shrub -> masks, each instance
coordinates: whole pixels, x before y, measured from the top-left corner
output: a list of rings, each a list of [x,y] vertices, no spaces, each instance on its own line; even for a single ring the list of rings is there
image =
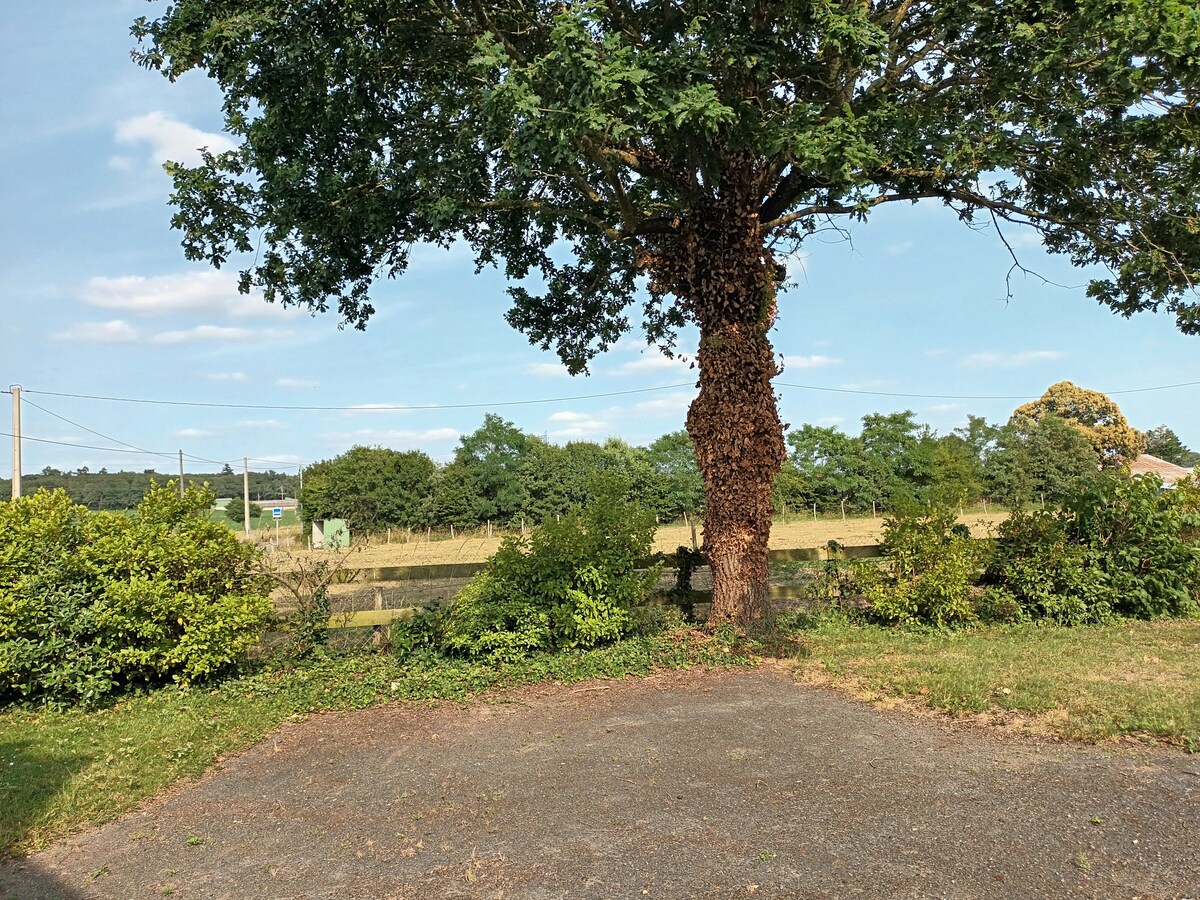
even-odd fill
[[[1200,595],[1200,546],[1193,535],[1200,524],[1200,513],[1189,507],[1190,495],[1162,491],[1161,481],[1155,476],[1128,477],[1118,472],[1089,482],[1067,497],[1064,506],[1068,530],[1074,540],[1091,552],[1091,559],[1109,583],[1114,610],[1122,615],[1145,618],[1195,613]]]
[[[988,569],[987,580],[991,583],[984,602],[991,617],[1018,620],[1048,620],[1061,625],[1074,625],[1107,621],[1114,615],[1111,588],[1093,561],[1093,554],[1070,537],[1065,518],[1062,514],[1038,510],[1030,512],[1018,511],[1000,525],[996,549]]]
[[[207,519],[213,495],[193,486],[181,497],[169,487],[152,487],[131,517],[114,513],[92,513],[73,505],[62,491],[44,492],[0,505],[0,702],[21,699],[91,703],[128,686],[205,678],[233,666],[259,637],[272,614],[265,583],[254,571],[255,549],[240,543],[228,529]]]
[[[949,508],[921,507],[899,512],[885,520],[883,547],[886,556],[885,577],[863,585],[873,615],[895,624],[926,623],[941,625],[968,621],[976,617],[972,596],[983,557],[981,545],[956,525],[954,513]]]
[[[1101,622],[1118,615],[1142,618],[1195,613],[1200,593],[1200,513],[1186,485],[1183,492],[1161,492],[1161,483],[1154,477],[1132,478],[1114,471],[1076,486],[1065,498],[1061,511],[1017,513],[1000,526],[998,550],[987,575],[996,604],[1015,603],[1020,617],[1069,624]]]
[[[575,647],[590,647],[616,640],[635,628],[631,608],[651,591],[658,577],[657,569],[637,570],[649,553],[654,528],[653,515],[623,498],[619,482],[603,478],[596,489],[596,501],[588,507],[533,529],[528,536],[508,536],[484,569],[454,600],[442,625],[442,647],[450,652],[505,661],[516,660],[536,650]]]

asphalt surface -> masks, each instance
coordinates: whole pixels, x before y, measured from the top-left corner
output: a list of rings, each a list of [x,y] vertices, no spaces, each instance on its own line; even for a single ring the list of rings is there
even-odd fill
[[[393,705],[355,713],[319,715],[289,726],[210,774],[147,803],[136,813],[27,859],[0,867],[0,896],[15,898],[387,898],[1200,897],[1200,758],[1169,749],[1092,748],[1030,741],[874,709],[831,692],[799,685],[780,667],[685,674],[530,689],[468,706]]]

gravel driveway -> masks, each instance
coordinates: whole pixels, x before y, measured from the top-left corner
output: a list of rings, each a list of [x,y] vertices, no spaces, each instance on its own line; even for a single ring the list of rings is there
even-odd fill
[[[827,691],[799,685],[780,666],[755,670],[705,671],[528,689],[468,706],[393,705],[355,713],[318,715],[286,728],[201,779],[145,804],[139,812],[0,870],[0,895],[17,898],[319,898],[1064,897],[1200,897],[1200,758],[1169,750],[1101,749],[1035,742],[883,712]]]

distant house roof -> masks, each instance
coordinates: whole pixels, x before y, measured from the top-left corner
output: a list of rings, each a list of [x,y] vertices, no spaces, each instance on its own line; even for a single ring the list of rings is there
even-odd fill
[[[1132,475],[1155,474],[1160,477],[1165,487],[1174,487],[1177,481],[1182,478],[1191,475],[1192,471],[1183,467],[1158,458],[1148,454],[1142,454],[1131,464],[1130,471]]]

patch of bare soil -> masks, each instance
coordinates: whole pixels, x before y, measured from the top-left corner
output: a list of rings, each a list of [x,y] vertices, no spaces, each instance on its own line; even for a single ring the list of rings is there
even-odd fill
[[[0,895],[16,898],[217,898],[898,897],[1197,897],[1200,891],[1196,830],[1200,817],[1200,761],[1176,752],[1091,748],[993,737],[991,733],[888,713],[797,681],[780,666],[754,670],[678,673],[649,678],[530,688],[464,706],[393,705],[356,713],[320,715],[291,725],[197,782],[159,798],[129,817],[0,870]]]

